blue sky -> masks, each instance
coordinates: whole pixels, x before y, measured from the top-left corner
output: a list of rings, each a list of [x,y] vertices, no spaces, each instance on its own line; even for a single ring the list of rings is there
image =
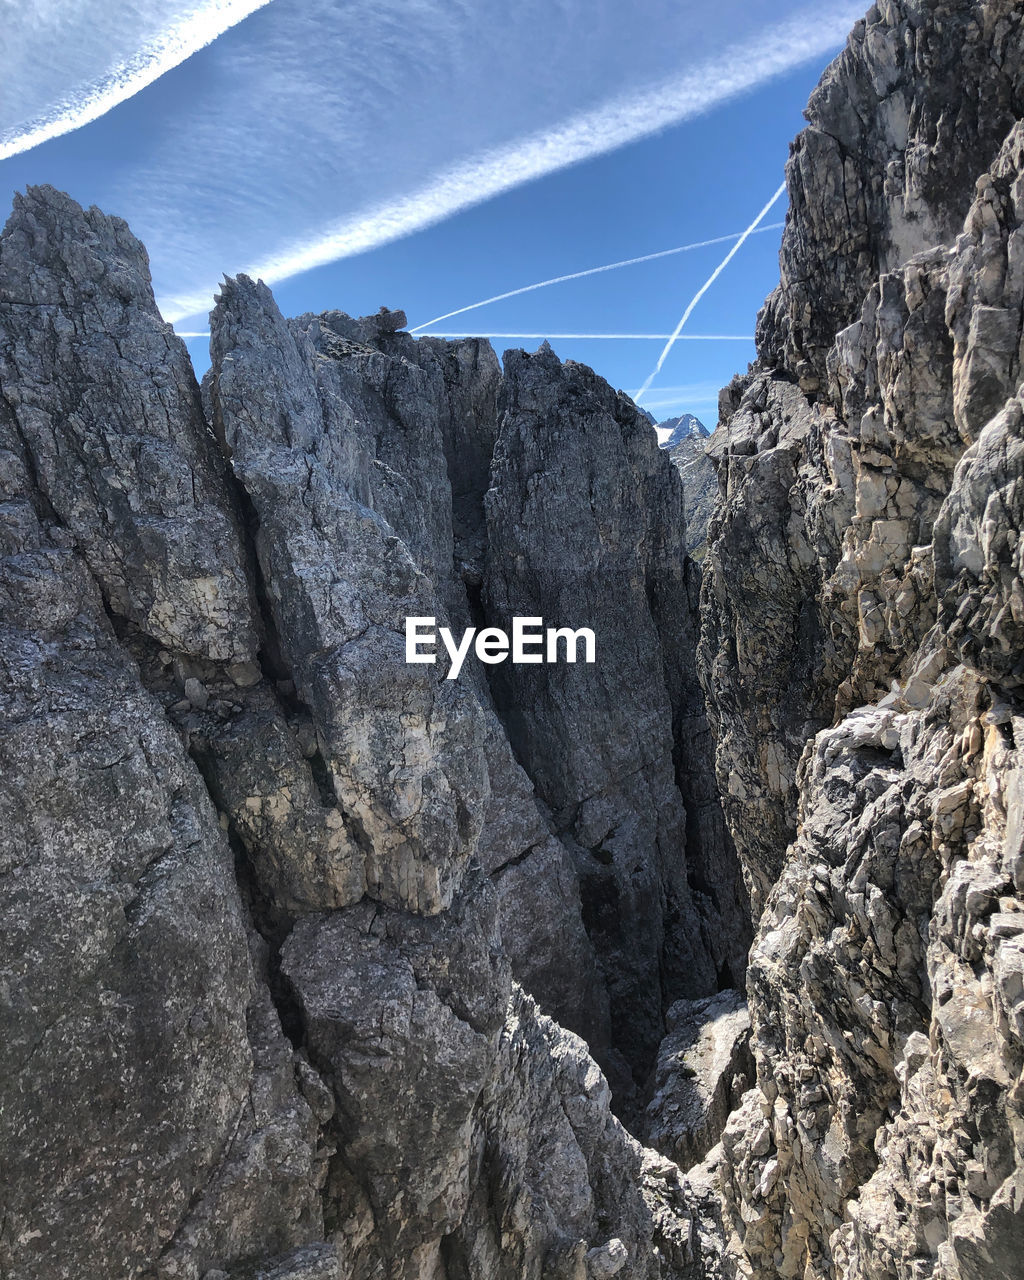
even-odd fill
[[[158,301],[180,332],[201,332],[219,275],[248,269],[267,276],[285,313],[336,307],[356,315],[386,305],[405,309],[412,327],[484,298],[552,277],[743,231],[775,191],[808,94],[862,7],[856,0],[718,0],[714,5],[673,0],[522,0],[515,6],[484,0],[87,0],[73,7],[37,0],[5,11],[8,74],[0,100],[0,199],[29,182],[49,182],[128,220],[149,249]],[[671,334],[687,305],[732,247],[726,242],[511,297],[439,323],[429,331],[516,334]],[[753,357],[753,317],[778,278],[778,229],[752,234],[699,303],[642,401],[660,418],[686,410],[713,422],[718,388]],[[559,355],[589,363],[616,385],[634,393],[651,374],[665,340],[551,338]],[[205,339],[188,340],[198,370],[206,366]],[[496,348],[537,345],[537,338],[494,338]],[[724,335],[745,341],[694,341],[684,335]],[[764,219],[769,226],[785,216],[782,201]]]

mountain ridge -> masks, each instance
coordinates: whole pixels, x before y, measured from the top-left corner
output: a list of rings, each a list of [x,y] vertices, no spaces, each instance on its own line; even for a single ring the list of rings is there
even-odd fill
[[[670,1004],[742,983],[750,915],[715,790],[710,739],[695,667],[696,587],[682,544],[682,496],[675,472],[635,407],[584,366],[562,364],[547,346],[498,361],[487,342],[410,338],[400,313],[283,317],[267,287],[242,276],[225,282],[211,319],[211,370],[198,389],[183,345],[155,310],[144,250],[124,224],[46,187],[21,194],[0,239],[0,323],[5,699],[4,806],[10,816],[3,963],[16,977],[5,1011],[0,1142],[11,1177],[0,1259],[7,1276],[251,1274],[375,1276],[382,1266],[424,1276],[440,1267],[490,1275],[662,1274],[661,1253],[690,1266],[698,1248],[678,1169],[631,1138],[610,1107],[633,1117],[642,1109]],[[600,665],[470,669],[448,682],[441,667],[405,663],[404,618],[430,615],[458,627],[531,615],[596,628]],[[100,1221],[73,1189],[84,1179],[109,1206]],[[102,1079],[119,1118],[108,1126],[95,1102]]]
[[[723,392],[717,429],[659,449],[649,413],[549,346],[497,356],[486,341],[411,337],[401,312],[283,316],[264,283],[227,279],[211,316],[211,369],[198,387],[184,345],[155,309],[145,250],[123,222],[44,186],[19,195],[0,240],[0,801],[8,839],[0,856],[0,1148],[6,1173],[0,1271],[16,1280],[609,1280],[979,1280],[1018,1273],[1024,1244],[1024,355],[1024,14],[1012,0],[886,0],[872,6],[816,89],[786,170],[790,199],[777,287],[758,320],[758,360]],[[404,619],[430,615],[457,631],[526,616],[597,631],[597,664],[467,665],[459,680],[404,659]],[[713,475],[702,561],[689,554],[682,450]]]

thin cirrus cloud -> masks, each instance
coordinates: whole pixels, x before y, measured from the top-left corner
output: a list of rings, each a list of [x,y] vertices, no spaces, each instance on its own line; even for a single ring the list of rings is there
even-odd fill
[[[720,388],[719,382],[707,381],[696,381],[655,387],[636,402],[659,420],[673,416],[685,411],[693,413],[709,427],[713,427],[717,417]]]
[[[644,400],[644,406],[652,410],[669,408],[681,402],[689,402],[717,400],[720,388],[716,382],[691,382],[689,383],[668,385],[658,388],[655,394]]]
[[[813,6],[799,0],[635,0],[627,15],[617,0],[519,0],[512,18],[505,0],[408,0],[389,6],[374,0],[273,0],[122,109],[138,112],[139,139],[128,158],[111,157],[100,120],[75,135],[79,166],[102,174],[102,187],[89,197],[125,216],[149,248],[157,297],[169,320],[197,317],[208,309],[221,274],[243,271],[272,283],[403,237],[510,189],[692,118],[840,45],[864,0],[834,0]],[[83,0],[82,8],[104,11],[100,0]],[[145,113],[154,92],[160,109]]]
[[[730,342],[753,343],[753,335],[686,334],[646,333],[561,333],[548,331],[528,332],[487,332],[463,330],[455,331],[433,332],[425,336],[449,339],[456,339],[470,336],[483,339],[558,340],[660,341],[671,338],[676,341]],[[210,338],[210,331],[197,331],[177,330],[177,337],[192,339]]]
[[[693,117],[833,47],[848,31],[853,13],[860,14],[862,3],[835,5],[831,13],[818,11],[811,25],[806,13],[722,54],[634,95],[621,98],[449,169],[420,189],[319,232],[310,240],[296,242],[251,265],[248,272],[272,283],[337,259],[375,247],[435,223],[455,213],[546,174],[615,149]]]
[[[863,5],[846,1],[815,12],[813,23],[803,13],[725,51],[639,92],[617,99],[448,168],[417,189],[360,212],[246,264],[246,273],[273,283],[346,256],[365,251],[431,225],[459,211],[549,173],[616,148],[697,115],[829,49],[841,40]],[[164,312],[171,320],[197,313],[208,305],[209,287],[192,295],[165,298]]]
[[[584,332],[564,333],[548,331],[528,332],[494,332],[473,330],[456,331],[436,331],[426,336],[452,339],[470,336],[489,339],[582,340],[613,340],[662,341],[666,339],[711,342],[731,342],[752,343],[755,337],[750,335],[693,334]],[[209,336],[205,335],[190,334],[178,336]]]
[[[103,0],[102,4],[63,4],[56,0],[0,0],[0,16],[5,42],[5,80],[0,96],[0,160],[26,151],[98,119],[196,53],[271,0],[207,0],[203,3],[183,4],[177,0]]]

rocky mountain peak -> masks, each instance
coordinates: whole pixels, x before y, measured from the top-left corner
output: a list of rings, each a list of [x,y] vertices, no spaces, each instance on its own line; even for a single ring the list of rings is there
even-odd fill
[[[0,1139],[12,1180],[0,1245],[3,1273],[24,1278],[135,1273],[248,1276],[256,1261],[282,1275],[376,1275],[382,1265],[493,1275],[659,1274],[659,1249],[691,1263],[697,1247],[677,1168],[636,1144],[614,1116],[639,1116],[671,1003],[742,982],[750,923],[742,883],[715,793],[710,741],[694,665],[696,592],[684,553],[679,479],[634,406],[586,367],[561,362],[550,347],[506,354],[504,372],[486,342],[410,338],[400,312],[283,317],[266,285],[243,276],[225,280],[211,316],[211,367],[200,394],[183,345],[155,310],[144,250],[121,222],[44,187],[21,196],[0,240],[0,436],[3,450],[4,812],[10,814],[3,937],[18,965],[5,1016]],[[529,617],[596,631],[600,662],[498,668],[475,661],[454,681],[443,663],[406,663],[406,618],[467,630]],[[109,1207],[100,1221],[72,1188],[86,1178]],[[107,1085],[113,1128],[96,1110],[98,1079]]]
[[[792,154],[780,283],[758,322],[759,361],[723,391],[716,432],[681,414],[660,450],[652,417],[590,370],[542,348],[497,355],[483,339],[413,338],[400,311],[284,316],[265,283],[227,278],[211,315],[211,368],[199,388],[184,346],[156,310],[145,251],[124,223],[46,186],[20,194],[0,239],[0,869],[0,1147],[4,1168],[0,1274],[13,1280],[781,1280],[978,1280],[1020,1274],[1024,1237],[1024,405],[1020,385],[1024,345],[1024,14],[1009,0],[890,0],[874,4],[816,90]],[[536,618],[556,630],[554,658],[515,663],[487,648]],[[435,662],[409,662],[409,620],[431,621]],[[468,638],[459,677],[437,637]],[[588,633],[595,661],[567,654]]]
[[[711,434],[700,420],[692,414],[685,413],[678,416],[669,418],[657,424],[658,433],[669,432],[661,443],[661,447],[665,449],[673,449],[685,440],[702,440],[708,438]]]
[[[724,1128],[720,1177],[740,1273],[774,1278],[924,1276],[947,1280],[1017,1273],[1023,1232],[1017,1078],[1021,1066],[1018,817],[1016,533],[1024,514],[1017,476],[1022,280],[1014,265],[1020,228],[1022,15],[1018,5],[958,0],[949,4],[875,4],[815,93],[788,168],[790,207],[781,255],[782,281],[758,323],[760,362],[724,393],[722,421],[708,446],[720,487],[704,560],[700,662],[717,748],[718,781],[759,920],[747,978],[757,1082]]]

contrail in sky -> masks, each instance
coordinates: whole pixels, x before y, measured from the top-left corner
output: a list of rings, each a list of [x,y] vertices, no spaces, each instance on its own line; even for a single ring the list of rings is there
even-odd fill
[[[754,342],[754,335],[705,335],[685,334],[681,335],[634,333],[560,333],[540,332],[530,333],[484,332],[468,330],[457,332],[442,332],[419,335],[423,337],[434,337],[446,339],[458,339],[467,337],[491,339],[584,340],[662,340],[675,336],[676,340],[717,342]],[[176,331],[176,336],[186,339],[210,338],[209,331]],[[416,330],[408,330],[411,335]]]
[[[551,278],[496,295],[438,316],[411,328],[410,332],[415,333],[448,319],[499,301],[504,300],[546,287],[589,276],[651,261],[678,254],[738,239],[744,233],[733,233],[681,246]],[[758,233],[781,229],[785,223],[779,222],[757,228]],[[498,336],[517,336],[513,335],[493,335]]]
[[[0,133],[0,160],[24,152],[93,121],[145,88],[270,1],[266,0],[209,0],[196,6],[166,29],[144,43],[129,57],[91,83],[72,88],[66,96],[54,102],[43,115]]]
[[[237,264],[247,274],[272,284],[330,262],[375,248],[445,220],[454,214],[537,178],[610,151],[700,115],[842,44],[853,20],[863,14],[863,0],[836,0],[801,10],[778,25],[687,68],[680,74],[562,120],[553,126],[456,162],[404,193],[396,193],[294,242],[281,244],[256,260]],[[167,320],[183,320],[208,311],[212,288],[193,289],[157,299]]]
[[[697,305],[750,236],[755,232],[763,220],[786,191],[786,183],[785,180],[746,230],[740,236],[722,261],[689,303],[674,331],[670,336],[654,368],[642,386],[632,398],[637,402],[643,397],[662,368],[667,357]]]
[[[668,334],[622,333],[561,333],[541,332],[531,333],[481,332],[469,330],[460,332],[443,332],[418,335],[422,337],[436,337],[450,339],[473,337],[492,339],[523,339],[556,340],[582,339],[589,340],[663,340],[672,336]],[[716,342],[714,341],[753,342],[753,335],[691,335],[680,335],[680,340]]]

